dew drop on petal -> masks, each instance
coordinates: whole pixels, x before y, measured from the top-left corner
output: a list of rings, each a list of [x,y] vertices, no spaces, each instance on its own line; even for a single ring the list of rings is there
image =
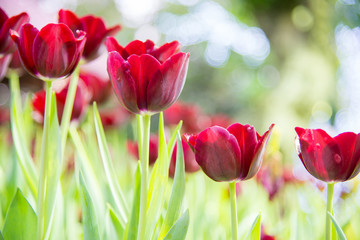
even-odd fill
[[[315,149],[318,150],[320,149],[320,144],[318,143],[315,145]]]
[[[340,155],[338,154],[334,154],[334,159],[337,164],[341,163],[342,160]]]
[[[247,129],[247,131],[250,131],[248,132],[252,131],[252,127],[250,125]]]

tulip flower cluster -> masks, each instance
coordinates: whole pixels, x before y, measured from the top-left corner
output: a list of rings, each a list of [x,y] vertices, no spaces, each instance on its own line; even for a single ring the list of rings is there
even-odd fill
[[[275,173],[274,165],[261,167],[264,160],[271,161],[266,149],[276,125],[272,124],[261,136],[252,125],[237,123],[224,114],[207,115],[195,104],[177,102],[185,84],[189,63],[190,53],[182,52],[179,41],[173,41],[157,47],[152,40],[135,40],[122,47],[114,36],[122,28],[119,24],[108,28],[101,18],[90,15],[79,17],[72,11],[61,9],[58,14],[58,23],[50,23],[39,29],[33,26],[27,14],[23,13],[10,17],[0,7],[0,80],[6,75],[9,80],[11,99],[9,112],[0,105],[0,128],[10,120],[13,170],[3,185],[12,185],[5,191],[0,185],[0,193],[11,192],[11,199],[0,200],[0,220],[0,239],[67,239],[79,237],[86,239],[185,239],[192,224],[210,211],[209,219],[225,214],[227,218],[221,239],[228,239],[230,231],[226,228],[231,225],[231,239],[239,239],[239,220],[247,214],[246,209],[237,205],[237,198],[247,199],[247,194],[241,194],[238,188],[256,183],[248,180],[255,178],[268,193],[271,205],[276,201],[275,197],[287,183],[300,183],[291,169],[287,168]],[[333,204],[334,184],[354,179],[360,173],[360,134],[345,132],[331,138],[323,129],[307,129],[296,127],[296,151],[305,169],[315,178],[327,184],[327,195],[325,240],[333,239],[344,234],[334,217]],[[46,88],[32,94],[31,103],[21,101],[18,71],[12,69],[21,67],[31,76],[41,80]],[[230,194],[218,201],[230,203],[231,215],[227,216],[220,206],[217,214],[208,210],[210,205],[205,202],[216,201],[215,197],[203,197],[214,189],[223,186],[221,182],[227,182]],[[107,68],[108,78],[84,70],[82,66],[91,62],[102,54],[102,48],[107,49]],[[255,220],[248,236],[252,239],[277,239],[266,232],[260,214]],[[191,206],[186,210],[185,193],[200,212],[195,221],[189,221]],[[159,113],[158,135],[152,132],[151,117]],[[140,161],[117,162],[116,156],[131,156]],[[254,199],[248,198],[244,205],[248,207]],[[0,163],[0,175],[7,170]],[[81,234],[73,234],[79,227],[83,229]],[[194,233],[197,239],[208,236]],[[71,174],[62,174],[67,169],[72,169]],[[42,137],[39,133],[39,124],[42,124]],[[132,120],[136,114],[136,124],[131,124]],[[14,194],[14,184],[20,189]],[[136,166],[135,177],[131,175]],[[137,140],[128,140],[128,135]],[[128,200],[133,193],[133,202]],[[79,212],[80,218],[73,213]]]

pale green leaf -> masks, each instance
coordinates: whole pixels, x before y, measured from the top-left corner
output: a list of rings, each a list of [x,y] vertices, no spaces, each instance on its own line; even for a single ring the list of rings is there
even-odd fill
[[[339,224],[338,224],[336,220],[330,213],[329,211],[328,214],[329,215],[336,230],[337,235],[340,240],[347,240],[347,239],[342,229]]]
[[[30,188],[34,198],[37,198],[37,188],[36,184],[38,181],[38,176],[36,171],[35,166],[26,142],[25,130],[22,111],[20,91],[19,83],[19,79],[16,72],[12,72],[10,78],[10,87],[11,95],[10,108],[11,128],[12,136],[17,155],[20,166],[23,173]]]
[[[6,215],[3,231],[3,238],[6,240],[11,240],[15,239],[20,240],[36,239],[37,229],[37,217],[34,211],[23,195],[19,189],[18,189],[11,203]]]
[[[141,184],[141,165],[139,161],[138,166],[136,171],[135,180],[135,184],[133,202],[130,219],[127,225],[125,233],[124,240],[130,240],[135,239],[137,238],[139,219],[140,204]]]
[[[98,143],[102,160],[106,175],[114,201],[116,205],[117,211],[119,212],[122,222],[127,223],[128,209],[125,198],[118,183],[117,179],[112,162],[109,149],[108,148],[106,139],[104,131],[100,117],[97,107],[96,102],[94,102],[93,107],[94,121]]]
[[[168,207],[164,221],[160,233],[160,239],[162,239],[176,222],[180,215],[182,204],[184,198],[185,192],[185,173],[184,160],[183,151],[180,134],[178,132],[177,139],[177,155],[175,172],[171,195]]]
[[[164,238],[163,240],[184,240],[186,236],[189,224],[189,210],[186,210],[183,214],[176,222],[172,227]]]
[[[100,239],[97,220],[96,213],[94,208],[92,199],[87,189],[87,187],[82,174],[80,171],[79,176],[81,193],[82,213],[82,219],[84,235],[84,240],[93,240]]]
[[[4,240],[3,236],[0,230],[0,240]]]
[[[165,135],[164,130],[164,124],[163,113],[160,113],[159,120],[159,143],[158,158],[154,166],[151,176],[149,185],[148,198],[148,207],[147,218],[151,220],[147,222],[145,236],[152,236],[160,214],[163,204],[167,190],[168,178],[168,172],[170,161],[168,153]]]
[[[111,222],[112,225],[115,230],[116,238],[117,239],[122,239],[122,238],[124,234],[124,227],[122,226],[118,216],[115,211],[111,206],[112,205],[108,204],[108,211]]]
[[[260,240],[261,234],[261,215],[259,212],[259,214],[255,219],[250,230],[250,231],[247,236],[246,239],[253,240]]]

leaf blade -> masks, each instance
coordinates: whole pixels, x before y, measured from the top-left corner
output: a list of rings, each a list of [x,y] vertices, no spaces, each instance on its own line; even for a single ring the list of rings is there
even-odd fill
[[[189,224],[189,210],[187,209],[183,214],[176,222],[171,228],[163,240],[184,240],[186,237],[187,232]]]
[[[342,229],[339,224],[338,224],[336,220],[332,215],[332,213],[331,215],[329,211],[327,214],[329,215],[336,230],[336,232],[340,240],[347,240],[347,239]]]

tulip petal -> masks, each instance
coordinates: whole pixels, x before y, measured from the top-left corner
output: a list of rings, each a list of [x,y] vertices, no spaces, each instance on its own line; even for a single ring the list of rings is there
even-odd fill
[[[206,129],[198,135],[195,146],[195,156],[197,162],[205,173],[209,177],[216,181],[232,181],[238,178],[241,171],[239,167],[241,163],[241,151],[238,145],[236,138],[225,129],[221,127],[216,126]]]
[[[359,173],[360,169],[360,134],[356,135],[355,133],[351,132],[347,132],[340,134],[334,138],[340,148],[341,156],[341,161],[342,167],[338,168],[338,172],[337,179],[341,181],[345,181],[350,179],[354,177]]]
[[[275,125],[273,124],[271,124],[268,131],[266,131],[260,139],[255,148],[255,152],[253,158],[253,160],[249,169],[249,171],[247,175],[244,179],[245,180],[250,178],[254,176],[259,170],[263,160],[263,158],[265,151],[266,146],[271,134],[272,130]],[[259,139],[259,134],[258,137]]]
[[[255,148],[260,138],[260,137],[257,133],[254,127],[247,124],[246,125],[242,125],[238,123],[235,123],[228,127],[227,129],[230,134],[234,135],[241,150],[241,174],[240,179],[244,179],[248,174],[250,167],[251,166],[254,159],[253,158],[255,154]]]
[[[77,50],[77,45],[75,41],[75,38],[71,30],[64,24],[60,23],[61,24],[49,24],[42,28],[37,35],[34,40],[33,57],[35,65],[37,69],[40,74],[49,78],[56,78],[63,77],[67,76],[66,71],[73,62],[75,56],[76,58]]]
[[[11,31],[11,36],[17,45],[19,53],[20,57],[21,55],[21,60],[24,66],[29,73],[35,76],[36,76],[38,72],[36,69],[32,54],[33,51],[34,41],[35,38],[39,32],[36,28],[31,25],[32,24],[26,23],[28,24],[25,24],[21,27],[19,32],[20,36],[19,36],[17,32],[13,31]]]
[[[184,136],[188,144],[192,151],[195,151],[195,148],[196,140],[198,136],[199,135],[191,134],[184,134]]]
[[[126,60],[129,56],[129,55],[125,49],[120,45],[118,44],[117,40],[113,37],[107,37],[106,41],[105,42],[106,47],[108,52],[116,51],[117,52],[121,55],[122,58]]]
[[[136,84],[130,70],[131,67],[130,64],[123,59],[118,52],[114,51],[109,53],[107,64],[107,70],[115,92],[121,103],[126,109],[134,113],[141,113],[137,105],[137,97]]]
[[[8,17],[4,10],[0,7],[0,28],[2,28],[2,27],[7,19],[8,19]]]
[[[85,45],[87,40],[86,35],[86,33],[82,31],[77,31],[78,36],[76,40],[76,52],[73,58],[73,60],[72,62],[67,68],[63,74],[64,75],[68,76],[69,75],[74,71],[78,64],[81,58]]]
[[[87,34],[87,41],[84,49],[84,53],[83,54],[85,58],[93,58],[95,54],[96,55],[101,44],[106,35],[106,28],[104,23],[102,19],[89,15],[82,18],[81,17],[82,26],[82,30],[84,30]]]
[[[72,31],[75,34],[77,30],[83,30],[82,27],[81,21],[80,20],[76,15],[76,14],[71,11],[67,10],[61,9],[58,14],[59,18],[58,22],[66,24]]]
[[[138,107],[141,111],[152,110],[148,105],[149,97],[151,100],[151,96],[147,96],[147,89],[150,81],[154,79],[161,82],[162,78],[160,69],[161,65],[154,57],[148,54],[144,54],[140,56],[135,55],[131,55],[128,59],[128,61],[131,67],[130,70],[133,77],[135,81],[137,88],[137,99]]]
[[[143,42],[139,40],[137,40],[130,42],[125,48],[125,50],[128,54],[129,56],[133,54],[138,55],[146,54],[147,52],[146,46]]]
[[[166,60],[161,66],[161,71],[163,78],[160,80],[159,76],[154,77],[149,83],[147,91],[147,95],[148,109],[155,112],[157,111],[161,111],[168,107],[177,100],[182,90],[184,85],[188,67],[189,59],[189,54],[183,53],[179,53]]]
[[[0,37],[0,53],[11,53],[15,51],[16,47],[10,37],[9,33],[10,29],[15,30],[13,31],[18,31],[23,24],[29,21],[29,17],[27,13],[21,13],[17,15],[9,18],[4,21],[0,26],[1,26]],[[6,15],[3,11],[2,16],[2,20],[0,21],[3,21]]]
[[[165,61],[170,57],[173,55],[174,55],[180,51],[180,46],[179,42],[175,41],[172,42],[168,43],[167,43],[163,45],[157,49],[152,52],[151,55],[152,55],[160,61],[161,63]]]
[[[297,128],[295,129],[299,136],[299,139],[301,159],[305,167],[311,175],[321,180],[326,181],[336,181],[338,178],[339,168],[342,165],[340,149],[336,141],[324,131],[321,129],[305,129]]]

